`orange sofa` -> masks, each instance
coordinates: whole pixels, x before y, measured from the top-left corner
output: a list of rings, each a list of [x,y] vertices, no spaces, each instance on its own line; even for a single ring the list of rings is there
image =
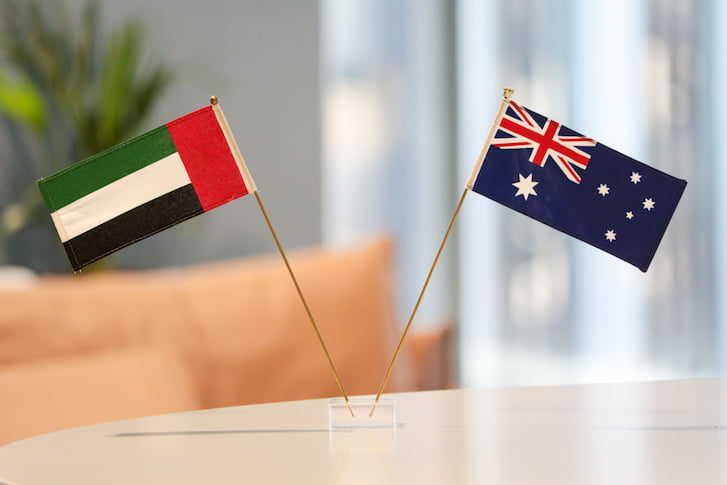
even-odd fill
[[[29,288],[0,291],[0,444],[59,429],[133,417],[205,408],[341,395],[335,379],[284,264],[278,254],[190,267],[159,270],[40,277]],[[394,320],[391,281],[392,246],[383,238],[354,248],[335,250],[318,248],[291,252],[290,262],[349,395],[375,393],[402,330]],[[445,387],[447,372],[447,327],[411,332],[386,392]]]

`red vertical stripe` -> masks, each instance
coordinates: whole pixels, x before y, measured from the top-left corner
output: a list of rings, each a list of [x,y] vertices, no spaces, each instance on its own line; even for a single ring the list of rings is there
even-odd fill
[[[187,171],[204,211],[208,211],[218,206],[245,195],[249,193],[233,155],[211,106],[207,106],[166,124]]]

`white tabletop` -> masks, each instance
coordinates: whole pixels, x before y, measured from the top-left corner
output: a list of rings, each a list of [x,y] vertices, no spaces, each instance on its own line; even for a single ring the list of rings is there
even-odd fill
[[[328,399],[216,409],[115,422],[47,434],[0,447],[0,482],[22,485],[51,484],[254,484],[279,483],[342,484],[509,484],[547,485],[594,484],[727,485],[727,380],[694,380],[682,381],[552,387],[438,391],[392,395],[396,404],[396,428],[372,430],[328,430]]]

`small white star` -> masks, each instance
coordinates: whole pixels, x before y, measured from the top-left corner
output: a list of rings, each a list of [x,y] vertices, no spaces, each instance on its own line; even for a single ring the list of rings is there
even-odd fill
[[[627,211],[626,214],[626,218],[630,220],[631,219],[633,219],[634,215],[632,211]]]
[[[616,233],[612,230],[608,230],[605,234],[606,239],[610,242],[612,242],[616,240]]]
[[[655,204],[655,202],[650,198],[648,198],[643,201],[643,208],[646,210],[650,211],[654,208]]]
[[[526,201],[529,195],[533,195],[538,196],[534,189],[534,188],[539,182],[532,181],[532,173],[526,178],[519,174],[519,181],[511,184],[518,189],[515,195],[515,197],[522,195]]]
[[[640,174],[637,172],[632,172],[631,176],[630,177],[631,182],[635,184],[639,183],[641,180],[641,174]]]
[[[597,190],[599,194],[605,197],[608,193],[609,195],[609,187],[605,184],[600,184]]]

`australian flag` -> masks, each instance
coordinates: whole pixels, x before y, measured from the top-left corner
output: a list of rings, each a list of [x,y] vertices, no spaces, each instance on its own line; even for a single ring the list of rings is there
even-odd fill
[[[508,100],[501,118],[496,121],[496,132],[468,183],[467,188],[618,257],[645,272],[649,266],[686,186],[686,182],[633,159],[535,112]]]

